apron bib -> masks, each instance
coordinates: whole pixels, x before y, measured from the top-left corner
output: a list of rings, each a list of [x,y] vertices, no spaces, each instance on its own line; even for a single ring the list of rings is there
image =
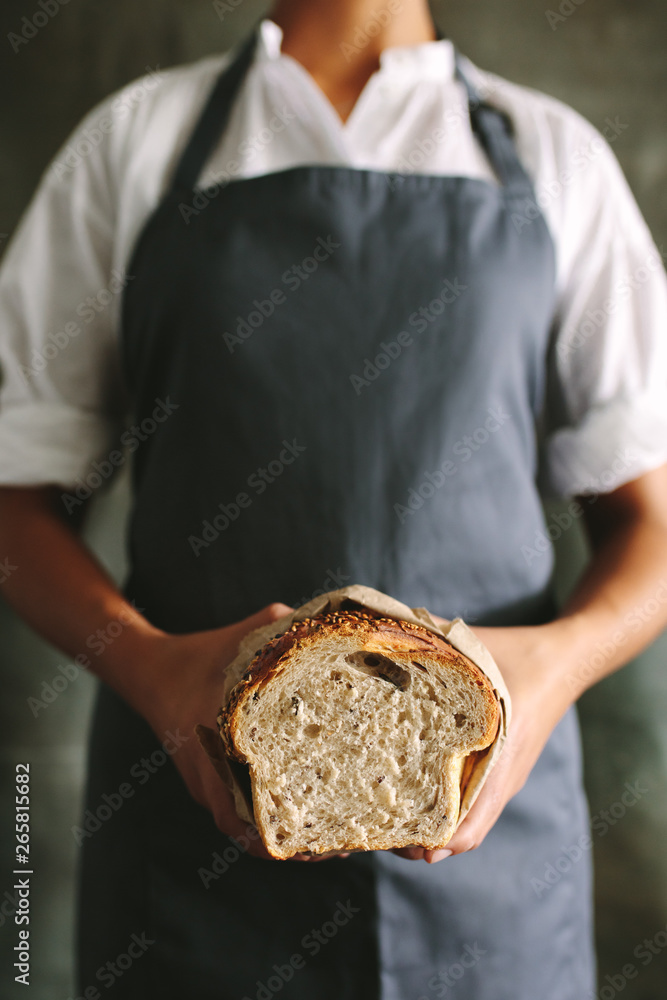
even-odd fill
[[[515,151],[508,121],[469,89],[471,124],[498,177],[498,185],[470,178],[394,174],[337,167],[302,166],[197,192],[196,181],[222,131],[253,54],[254,35],[216,84],[166,194],[137,241],[123,307],[122,351],[137,424],[150,419],[154,428],[134,455],[130,540],[131,572],[125,591],[155,624],[173,633],[213,628],[238,620],[274,600],[298,605],[319,591],[360,582],[449,618],[460,615],[473,624],[538,623],[552,616],[552,553],[527,561],[522,551],[545,526],[538,491],[536,434],[554,306],[554,248],[543,217],[517,227],[535,193]],[[452,995],[474,1000],[578,1000],[593,986],[590,917],[590,865],[586,856],[540,890],[546,871],[587,829],[575,713],[571,710],[555,730],[524,790],[511,802],[480,849],[432,867],[379,852],[315,864],[258,861],[238,851],[188,795],[168,758],[137,788],[134,796],[83,845],[80,990],[95,983],[96,970],[143,932],[152,943],[114,987],[117,996],[314,1000],[402,1000]],[[102,687],[93,724],[88,802],[91,810],[157,747],[151,731],[114,695]]]

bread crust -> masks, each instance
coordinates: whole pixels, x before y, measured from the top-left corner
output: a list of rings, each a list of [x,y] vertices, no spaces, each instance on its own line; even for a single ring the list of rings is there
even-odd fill
[[[485,746],[493,741],[499,725],[499,707],[493,686],[487,677],[471,660],[433,632],[409,622],[380,616],[366,611],[337,611],[294,622],[286,632],[275,637],[259,650],[240,681],[231,691],[227,704],[221,708],[217,720],[219,730],[227,755],[245,765],[248,759],[235,746],[235,730],[247,699],[258,697],[262,688],[286,667],[297,650],[304,650],[326,638],[356,637],[365,650],[389,654],[421,653],[443,661],[443,669],[454,669],[467,673],[483,694],[487,711],[488,725],[484,734]]]

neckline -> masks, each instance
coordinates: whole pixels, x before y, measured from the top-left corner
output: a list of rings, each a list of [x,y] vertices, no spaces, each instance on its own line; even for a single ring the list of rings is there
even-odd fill
[[[290,67],[290,71],[298,75],[314,101],[335,126],[335,133],[339,142],[344,146],[344,140],[352,131],[363,108],[376,88],[384,83],[390,83],[398,78],[421,80],[432,78],[444,83],[454,80],[456,76],[456,59],[454,46],[450,40],[442,38],[410,46],[391,46],[380,52],[378,69],[370,75],[348,115],[344,120],[332,102],[303,64],[289,54],[282,52],[283,31],[271,18],[264,18],[259,24],[256,60],[268,63],[282,61]]]
[[[330,120],[332,124],[332,135],[335,135],[337,145],[345,147],[347,138],[351,133],[363,106],[367,103],[379,82],[379,71],[372,73],[357,97],[347,117],[343,119],[333,103],[308,70],[296,59],[290,55],[281,53],[280,58],[284,66],[289,67],[289,72],[299,77],[302,87],[306,89],[309,98],[317,107],[320,113]]]
[[[417,74],[420,78],[432,74],[441,80],[443,76],[453,77],[455,70],[454,47],[450,39],[439,37],[433,40],[412,45],[399,45],[386,47],[379,55],[380,66],[378,72],[405,73]],[[283,32],[279,25],[268,17],[259,21],[259,43],[257,49],[257,57],[261,59],[274,60],[288,57],[282,51]]]
[[[201,169],[219,136],[226,126],[235,96],[261,45],[262,32],[256,28],[238,49],[230,64],[225,66],[212,90],[208,100],[173,175],[172,187],[195,189]],[[526,195],[533,191],[533,186],[519,158],[511,136],[511,121],[505,113],[480,101],[475,89],[461,68],[458,54],[453,50],[457,78],[464,83],[468,96],[468,107],[472,126],[502,186],[516,194],[522,192]],[[320,94],[320,106],[324,113],[335,116],[341,125],[334,133],[340,145],[340,149],[344,150],[345,133],[344,126],[350,122],[352,115],[343,124],[325,94]],[[315,91],[320,90],[303,66],[299,68],[310,80],[310,85]],[[300,65],[296,60],[292,60],[296,68]]]

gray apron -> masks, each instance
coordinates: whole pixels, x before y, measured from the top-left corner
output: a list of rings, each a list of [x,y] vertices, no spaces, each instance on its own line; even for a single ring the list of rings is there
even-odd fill
[[[509,122],[469,90],[472,127],[498,177],[499,185],[471,178],[391,174],[338,167],[302,166],[195,192],[196,181],[223,128],[254,51],[254,35],[218,80],[173,177],[173,183],[137,240],[123,310],[122,350],[137,423],[153,421],[135,457],[130,535],[131,575],[124,590],[156,625],[176,633],[224,626],[276,600],[296,605],[319,591],[350,582],[372,586],[410,604],[479,624],[538,623],[552,616],[552,553],[527,561],[522,552],[544,525],[536,482],[537,432],[554,304],[554,248],[542,216],[517,226],[535,193],[515,151]],[[478,850],[429,867],[382,851],[314,864],[254,860],[216,830],[209,814],[190,799],[171,761],[143,721],[111,692],[102,687],[94,718],[86,809],[93,818],[108,795],[127,782],[133,791],[83,842],[78,990],[99,984],[99,971],[138,938],[132,963],[104,987],[112,996],[249,1000],[419,1000],[441,996],[493,1000],[581,1000],[593,986],[589,851],[565,865],[560,860],[587,830],[575,712],[558,724],[531,776]],[[158,404],[177,404],[161,423],[151,417]]]

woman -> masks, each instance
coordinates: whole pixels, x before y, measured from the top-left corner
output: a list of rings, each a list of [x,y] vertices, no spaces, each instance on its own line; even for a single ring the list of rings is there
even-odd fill
[[[378,13],[367,0],[280,0],[252,37],[228,56],[171,71],[131,107],[114,97],[93,112],[55,160],[8,253],[2,278],[4,388],[0,443],[7,458],[0,522],[2,548],[21,570],[5,582],[6,597],[41,633],[103,680],[92,728],[86,818],[77,835],[82,848],[79,995],[229,997],[408,998],[456,995],[476,1000],[578,1000],[593,988],[589,851],[560,880],[544,882],[546,867],[588,835],[573,702],[582,690],[641,650],[666,624],[662,610],[630,630],[625,617],[656,590],[667,558],[664,350],[658,335],[667,312],[664,274],[650,263],[657,253],[608,148],[593,129],[556,102],[479,72],[436,35],[425,0],[406,0]],[[191,733],[196,722],[214,724],[224,670],[241,636],[329,583],[368,584],[439,615],[467,617],[496,656],[513,696],[514,722],[502,760],[446,851],[377,852],[310,863],[269,861]],[[84,498],[125,459],[116,444],[127,411],[131,426],[123,441],[133,453],[131,573],[121,594],[77,539],[72,526]],[[552,556],[536,483],[540,454],[543,480],[562,495],[582,498],[571,510],[590,527],[594,558],[565,610],[556,618],[551,590]],[[619,277],[643,266],[649,275],[639,294],[621,295]]]

